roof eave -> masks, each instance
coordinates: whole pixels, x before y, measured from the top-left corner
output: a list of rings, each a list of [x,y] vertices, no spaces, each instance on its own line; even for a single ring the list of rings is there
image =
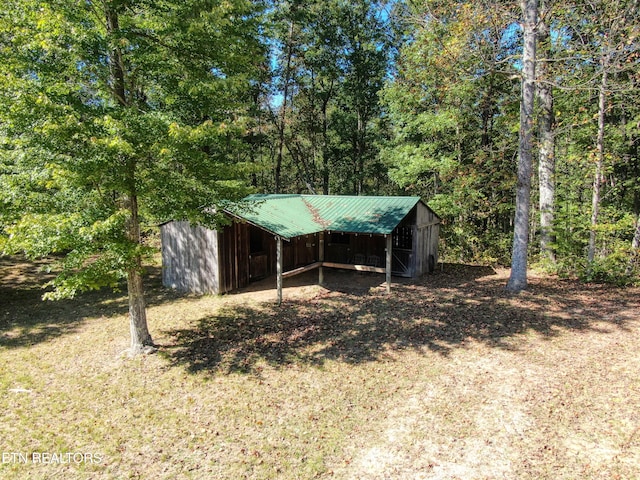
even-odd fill
[[[255,227],[265,231],[275,236],[275,237],[279,237],[289,242],[293,236],[286,236],[280,233],[275,232],[269,229],[264,226],[251,221],[246,218],[241,216],[238,214],[233,212],[226,209],[223,209],[224,212],[240,221],[251,225]]]

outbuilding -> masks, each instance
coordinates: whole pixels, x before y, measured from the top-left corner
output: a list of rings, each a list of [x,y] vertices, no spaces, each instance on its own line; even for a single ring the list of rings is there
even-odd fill
[[[319,283],[323,278],[323,268],[338,268],[386,274],[387,289],[391,289],[391,275],[415,278],[433,270],[437,262],[440,219],[418,196],[351,196],[284,194],[250,195],[240,203],[227,206],[224,211],[232,220],[230,224],[217,230],[191,225],[185,221],[171,221],[161,225],[163,285],[182,291],[197,293],[224,293],[246,286],[251,282],[276,274],[279,302],[282,297],[282,279],[313,269],[319,268]]]

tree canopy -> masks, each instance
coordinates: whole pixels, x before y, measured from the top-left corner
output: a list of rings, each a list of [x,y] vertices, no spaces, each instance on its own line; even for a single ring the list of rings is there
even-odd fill
[[[159,220],[176,217],[211,223],[216,220],[211,213],[220,201],[237,198],[247,192],[243,179],[249,167],[243,153],[245,133],[251,120],[247,106],[260,70],[266,64],[266,51],[260,40],[257,6],[245,1],[153,2],[114,0],[80,2],[23,0],[8,4],[2,21],[2,59],[7,66],[2,89],[2,185],[10,197],[3,202],[3,229],[7,237],[4,248],[8,252],[23,251],[29,255],[64,254],[61,272],[52,283],[54,289],[45,295],[49,298],[70,297],[82,290],[116,285],[121,278],[127,278],[132,324],[132,350],[153,345],[146,324],[141,275],[142,258],[150,251],[144,240],[145,230]]]
[[[526,248],[516,255],[526,264],[536,262],[554,272],[595,280],[630,282],[638,280],[640,216],[638,0],[593,1],[541,0],[537,2],[489,1],[422,0],[417,2],[369,0],[290,0],[279,2],[264,0],[4,0],[0,21],[0,189],[0,247],[5,254],[23,252],[31,256],[57,255],[62,264],[46,298],[64,298],[86,289],[117,286],[127,278],[134,350],[153,345],[146,328],[141,273],[156,224],[179,217],[215,226],[217,204],[254,193],[419,194],[444,219],[441,247],[445,260],[510,264],[514,250],[514,224],[526,226]],[[525,84],[528,98],[529,145],[523,150],[520,99]],[[530,158],[530,170],[517,170],[524,151]],[[527,56],[527,41],[537,47],[535,57]],[[524,182],[536,187],[526,191],[515,188]],[[538,20],[525,16],[527,4]]]

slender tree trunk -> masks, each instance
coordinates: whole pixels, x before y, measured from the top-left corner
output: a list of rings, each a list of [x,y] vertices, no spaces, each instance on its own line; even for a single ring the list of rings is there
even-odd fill
[[[634,184],[633,206],[634,216],[636,220],[634,234],[631,245],[631,250],[629,260],[626,271],[626,275],[631,275],[640,265],[640,164],[638,161],[638,137],[629,133],[627,142],[629,151],[624,157],[624,161],[633,166],[631,170],[635,179]],[[626,133],[626,115],[623,127]],[[635,160],[632,160],[632,155]]]
[[[366,136],[365,128],[366,122],[364,121],[362,112],[358,108],[357,115],[357,124],[355,152],[356,156],[356,168],[357,172],[356,181],[357,181],[356,188],[356,194],[361,195],[363,191],[364,175],[364,167],[365,143],[365,134]]]
[[[120,105],[126,107],[128,102],[127,102],[125,86],[125,70],[123,58],[120,48],[117,45],[112,48],[110,60],[111,88],[115,101]],[[114,10],[107,6],[105,14],[107,31],[112,38],[115,33],[119,31],[119,24],[118,13]]]
[[[154,351],[153,342],[148,330],[142,276],[142,258],[137,252],[127,271],[127,286],[129,301],[129,313],[131,340],[130,355]],[[127,239],[137,247],[141,244],[138,202],[135,192],[135,161],[129,158],[126,162],[129,194],[124,195],[124,207],[129,211],[129,218],[127,224]],[[114,43],[109,61],[111,73],[111,86],[114,99],[122,108],[127,108],[129,104],[126,91],[125,66],[121,49]],[[106,4],[105,12],[107,32],[112,36],[119,31],[118,12]]]
[[[493,89],[493,77],[490,75],[487,91],[483,93],[483,98],[481,102],[482,135],[481,136],[481,147],[484,149],[489,150],[492,141],[490,129],[494,108]]]
[[[596,144],[596,165],[593,184],[591,224],[588,248],[588,261],[590,264],[594,261],[596,248],[596,230],[598,222],[601,193],[601,187],[603,179],[604,157],[604,141],[606,98],[606,93],[608,85],[608,55],[604,54],[602,61],[602,74],[599,94],[598,115],[598,130]]]
[[[519,150],[518,170],[517,176],[516,209],[514,223],[514,235],[512,256],[511,273],[506,289],[511,292],[519,292],[527,287],[527,262],[528,248],[530,199],[532,168],[532,151],[531,147],[532,139],[535,83],[536,28],[538,13],[538,0],[521,0],[521,5],[523,16],[524,41],[520,115]]]
[[[148,353],[154,350],[154,345],[148,329],[146,315],[146,309],[142,276],[142,261],[141,256],[137,254],[127,272],[127,283],[129,302],[129,313],[131,337],[131,354]],[[137,245],[141,244],[140,229],[140,225],[138,213],[138,203],[136,195],[132,195],[125,199],[130,215],[127,227],[128,238]]]
[[[554,263],[556,259],[554,248],[555,239],[553,234],[555,207],[555,163],[554,100],[553,90],[548,77],[548,61],[552,53],[549,43],[549,26],[546,20],[549,12],[548,0],[541,0],[542,20],[539,24],[538,37],[540,43],[543,47],[544,59],[537,64],[537,74],[539,81],[537,85],[537,90],[540,107],[540,117],[539,121],[540,137],[539,160],[538,170],[539,178],[540,243],[540,250],[542,256]]]
[[[289,27],[286,64],[284,74],[283,97],[280,114],[280,119],[278,129],[278,146],[275,170],[275,193],[280,193],[281,187],[281,173],[285,143],[285,133],[286,115],[289,93],[289,85],[291,73],[291,66],[293,54],[294,21],[291,21]]]
[[[333,85],[332,85],[325,99],[322,100],[322,133],[323,137],[322,158],[322,164],[321,168],[322,178],[322,187],[324,195],[328,195],[330,190],[330,174],[329,170],[330,152],[329,147],[328,124],[328,105],[329,99],[333,90]]]
[[[309,163],[305,160],[308,155],[301,155],[300,159],[304,167],[306,177],[304,182],[310,194],[316,195],[316,187],[318,168],[317,170],[318,160],[321,155],[321,144],[317,130],[316,117],[317,119],[317,108],[316,104],[317,98],[318,84],[315,71],[312,68],[310,73],[311,79],[311,90],[309,94],[310,110],[310,115],[311,119],[309,122],[310,125],[307,130],[311,143],[312,155]]]

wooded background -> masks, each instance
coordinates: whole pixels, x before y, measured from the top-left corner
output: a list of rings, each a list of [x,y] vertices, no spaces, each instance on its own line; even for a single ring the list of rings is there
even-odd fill
[[[224,201],[240,198],[250,192],[376,195],[418,194],[443,218],[441,249],[445,261],[509,264],[513,240],[523,68],[523,18],[526,5],[515,1],[215,0],[2,0],[0,19],[0,190],[0,248],[6,253],[24,252],[33,256],[62,252],[68,255],[50,297],[69,296],[82,289],[114,284],[125,276],[135,297],[137,272],[147,250],[145,238],[160,221],[176,218],[212,225],[219,221],[212,208]],[[531,148],[533,168],[529,215],[528,258],[553,272],[627,284],[637,278],[640,210],[638,2],[633,0],[529,1],[536,12],[535,104]]]

